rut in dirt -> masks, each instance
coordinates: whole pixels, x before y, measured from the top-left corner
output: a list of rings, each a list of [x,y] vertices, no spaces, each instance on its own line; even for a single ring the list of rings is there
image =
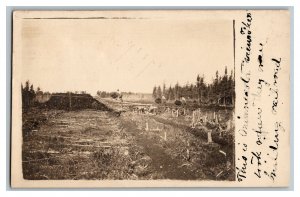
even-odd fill
[[[137,129],[137,125],[134,122],[122,119],[121,121],[123,126],[134,137],[137,144],[138,145],[143,147],[145,152],[152,160],[152,167],[155,172],[162,174],[163,178],[163,179],[167,179],[186,180],[197,179],[197,177],[195,173],[186,169],[178,167],[180,166],[180,162],[175,159],[171,158],[170,156],[165,153],[164,149],[157,145],[155,140],[147,138],[147,137],[142,134],[141,130]]]

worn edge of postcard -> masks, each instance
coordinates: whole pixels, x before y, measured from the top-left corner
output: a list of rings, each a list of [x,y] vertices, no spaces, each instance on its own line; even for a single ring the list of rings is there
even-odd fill
[[[12,128],[11,187],[16,188],[81,188],[126,187],[285,187],[289,186],[290,174],[290,66],[290,15],[289,10],[269,10],[201,11],[194,10],[188,11],[175,11],[15,11],[13,15],[13,56],[12,75]],[[160,20],[177,19],[185,20],[191,18],[205,20],[222,18],[222,20],[229,20],[233,21],[235,32],[235,72],[236,92],[235,115],[235,153],[236,181],[206,181],[142,180],[133,181],[125,180],[101,180],[97,181],[87,180],[80,180],[76,181],[70,180],[24,180],[22,176],[22,148],[21,93],[20,89],[22,60],[21,56],[22,46],[22,21],[26,18],[79,17],[99,17],[137,17],[155,18]]]

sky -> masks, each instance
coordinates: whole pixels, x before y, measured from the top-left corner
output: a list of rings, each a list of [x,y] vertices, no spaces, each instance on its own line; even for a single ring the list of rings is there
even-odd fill
[[[222,75],[226,65],[229,71],[233,69],[233,38],[232,21],[219,19],[208,20],[200,19],[166,19],[149,18],[145,19],[62,19],[42,19],[38,20],[30,19],[22,21],[22,48],[21,52],[22,66],[22,82],[29,80],[35,87],[39,86],[42,90],[51,92],[84,91],[94,94],[98,91],[117,91],[115,90],[147,93],[151,93],[154,86],[164,84],[168,85],[195,83],[197,74],[204,75],[206,83],[211,81],[217,69]]]

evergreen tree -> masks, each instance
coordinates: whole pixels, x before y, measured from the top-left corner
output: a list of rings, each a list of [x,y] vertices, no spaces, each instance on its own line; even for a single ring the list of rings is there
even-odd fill
[[[166,97],[166,86],[164,82],[163,85],[162,95]]]
[[[157,90],[156,85],[153,89],[152,97],[155,99],[157,98]]]
[[[24,111],[27,111],[32,104],[33,104],[36,94],[36,91],[35,93],[34,88],[32,84],[31,86],[29,81],[27,81],[25,82],[25,86],[24,88],[22,83],[21,85],[21,89],[22,101],[22,109],[23,107]]]
[[[175,98],[174,91],[172,87],[170,85],[168,92],[168,99],[170,100],[174,100]]]
[[[175,99],[179,99],[180,97],[180,87],[178,83],[179,82],[177,82],[174,88],[174,93]]]
[[[167,90],[164,83],[163,86],[162,91],[160,86],[155,86],[153,90],[153,98],[159,98],[163,95],[169,100],[179,99],[183,96],[187,99],[197,99],[199,103],[206,104],[210,104],[214,103],[218,104],[234,104],[235,94],[234,85],[234,78],[232,70],[229,77],[228,74],[228,70],[225,66],[224,75],[219,75],[219,71],[216,71],[215,77],[212,79],[212,83],[206,84],[204,80],[204,75],[197,75],[196,82],[191,84],[187,83],[185,85],[181,85],[177,82],[174,87],[170,86]]]
[[[162,91],[160,86],[159,85],[156,92],[157,96],[156,94],[157,98],[162,98]]]

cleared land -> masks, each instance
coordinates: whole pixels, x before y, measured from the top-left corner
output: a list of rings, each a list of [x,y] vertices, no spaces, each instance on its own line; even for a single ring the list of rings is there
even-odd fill
[[[130,109],[133,105],[103,99],[104,104],[115,110],[114,111],[88,110],[81,110],[73,111],[32,108],[23,119],[23,174],[25,179],[114,179],[142,179],[169,179],[192,180],[234,180],[234,173],[233,138],[234,128],[222,133],[218,132],[216,128],[197,128],[191,128],[190,124],[192,117],[188,115],[175,117],[169,112],[160,113],[156,115],[145,113],[137,113]],[[221,110],[217,113],[223,118],[219,122],[224,124],[231,119],[231,110]],[[207,143],[207,129],[212,131],[213,143]],[[208,110],[204,112],[209,116],[212,112]],[[115,111],[123,111],[120,117]]]

